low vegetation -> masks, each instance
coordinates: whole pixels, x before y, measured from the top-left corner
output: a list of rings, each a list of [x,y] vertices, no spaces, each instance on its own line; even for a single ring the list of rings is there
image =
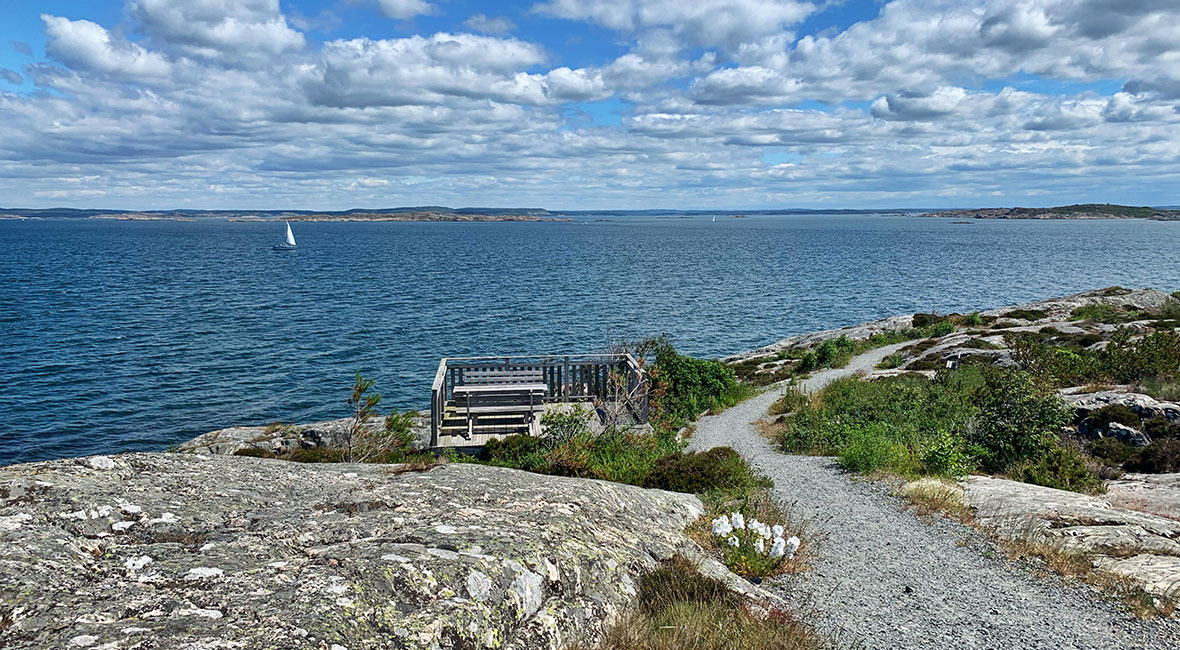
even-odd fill
[[[823,648],[828,646],[812,627],[800,621],[790,612],[775,608],[769,611],[755,610],[745,598],[731,591],[721,581],[702,575],[690,560],[677,555],[641,578],[636,609],[609,628],[598,646],[599,650],[729,650],[735,648],[750,650],[807,650]]]
[[[960,476],[975,471],[997,473],[1048,486],[1090,492],[1102,490],[1095,467],[1081,452],[1062,443],[1061,432],[1073,417],[1056,392],[1037,383],[1032,375],[1018,370],[971,366],[941,372],[932,380],[916,376],[903,376],[869,381],[856,377],[837,380],[805,403],[789,396],[791,412],[777,423],[780,444],[789,452],[835,455],[847,470],[865,473],[885,472],[907,476]]]

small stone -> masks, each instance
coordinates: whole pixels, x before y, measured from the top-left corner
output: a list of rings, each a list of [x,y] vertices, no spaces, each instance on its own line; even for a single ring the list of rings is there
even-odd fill
[[[68,644],[72,647],[89,647],[95,645],[98,641],[98,637],[91,635],[79,635],[71,638]]]
[[[220,577],[224,573],[222,569],[214,567],[196,567],[189,570],[185,577],[185,580],[197,580],[207,578]]]
[[[93,469],[100,470],[110,470],[115,468],[115,464],[113,460],[106,456],[94,456],[84,460],[84,462]]]
[[[124,564],[125,568],[134,571],[138,571],[153,563],[154,561],[151,557],[144,555],[137,557],[128,559]]]

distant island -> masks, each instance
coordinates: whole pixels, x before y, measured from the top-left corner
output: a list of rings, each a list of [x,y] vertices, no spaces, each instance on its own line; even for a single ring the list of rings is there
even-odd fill
[[[1180,210],[1175,210],[1107,204],[1079,204],[1075,205],[1042,208],[1025,208],[1021,207],[1005,208],[963,209],[926,213],[917,216],[926,217],[989,219],[1146,219],[1164,221],[1180,221]]]
[[[55,208],[43,209],[22,209],[0,208],[0,218],[15,219],[42,219],[51,218],[74,219],[98,219],[128,221],[193,221],[205,219],[217,219],[231,221],[445,221],[465,222],[486,221],[571,221],[569,217],[558,217],[546,210],[534,208],[507,209],[491,208],[450,208],[439,206],[423,206],[375,209],[355,209],[343,211],[280,210],[129,210]]]

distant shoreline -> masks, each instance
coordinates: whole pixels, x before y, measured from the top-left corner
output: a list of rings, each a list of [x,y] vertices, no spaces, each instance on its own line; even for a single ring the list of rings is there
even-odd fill
[[[1079,204],[1075,205],[1046,208],[1024,208],[1020,207],[1004,208],[958,209],[924,213],[916,216],[923,217],[969,219],[987,219],[1088,220],[1111,219],[1142,219],[1160,221],[1180,221],[1180,210],[1170,210],[1147,207],[1126,206],[1109,204]]]

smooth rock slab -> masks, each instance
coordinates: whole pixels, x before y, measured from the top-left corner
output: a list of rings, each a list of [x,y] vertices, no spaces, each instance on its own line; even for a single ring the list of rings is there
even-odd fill
[[[1180,582],[1180,521],[1148,513],[1116,506],[1102,497],[1091,496],[992,477],[974,476],[963,480],[963,503],[975,510],[975,520],[981,526],[1009,539],[1027,539],[1056,545],[1064,549],[1095,553],[1095,567],[1115,572],[1130,578],[1152,593],[1163,594]]]
[[[184,454],[132,454],[109,457],[114,467],[101,469],[84,459],[0,467],[0,620],[0,647],[219,648],[491,648],[554,648],[593,639],[633,598],[640,573],[678,551],[703,560],[702,569],[751,594],[753,589],[700,551],[681,531],[703,511],[696,497],[603,482],[544,476],[478,465],[448,464],[423,472],[396,473],[394,465],[309,465],[243,457]]]

